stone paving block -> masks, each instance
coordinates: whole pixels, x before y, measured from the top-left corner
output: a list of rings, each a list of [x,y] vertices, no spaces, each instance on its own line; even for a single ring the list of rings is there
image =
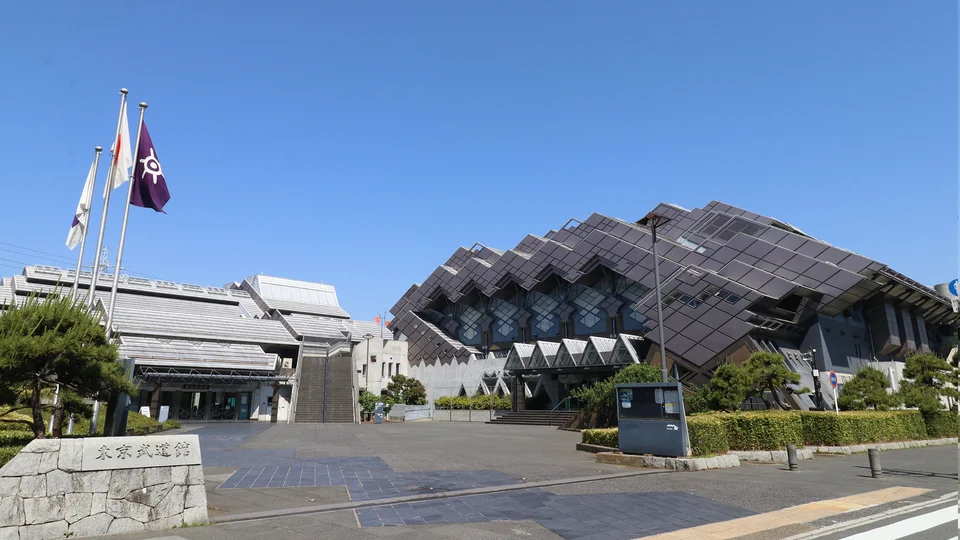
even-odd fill
[[[25,519],[22,498],[15,496],[9,497],[0,497],[0,527],[15,526],[25,525]]]
[[[59,454],[58,468],[63,471],[70,472],[78,471],[81,469],[82,457],[82,450],[83,444],[81,439],[61,439],[61,450]]]
[[[62,494],[58,496],[31,498],[27,498],[23,499],[23,505],[25,517],[25,524],[30,525],[41,524],[64,519],[64,506],[65,498]]]
[[[123,533],[144,531],[146,527],[141,521],[128,518],[116,518],[110,524],[107,533],[110,534],[119,534]]]
[[[38,475],[36,476],[27,476],[22,478],[21,480],[19,496],[23,498],[30,498],[43,497],[47,496],[47,480],[45,475]]]
[[[4,497],[11,496],[18,493],[20,485],[20,477],[0,477],[0,497]]]
[[[19,540],[19,527],[15,526],[9,527],[0,527],[0,540]]]
[[[58,456],[59,452],[51,452],[42,454],[38,473],[45,474],[58,468]]]
[[[48,523],[36,525],[27,525],[19,528],[20,540],[49,540],[55,538],[64,538],[69,524],[65,521],[57,521]]]
[[[0,469],[0,477],[9,477],[35,475],[38,474],[40,464],[41,454],[35,453],[25,453],[22,451],[16,455]],[[32,444],[40,441],[33,441]]]
[[[70,526],[71,531],[77,536],[81,537],[90,536],[102,536],[107,534],[110,525],[115,518],[105,513],[99,513],[87,517],[80,520]]]
[[[36,453],[59,452],[60,448],[61,439],[35,439],[22,449],[20,453]]]

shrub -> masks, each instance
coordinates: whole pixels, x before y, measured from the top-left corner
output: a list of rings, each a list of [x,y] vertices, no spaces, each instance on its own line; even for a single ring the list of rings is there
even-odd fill
[[[687,425],[691,449],[694,456],[698,456],[724,454],[729,452],[730,446],[727,437],[727,431],[722,420],[716,415],[700,415],[693,417],[687,418]]]
[[[618,437],[618,428],[607,428],[605,429],[588,429],[581,432],[582,443],[609,447],[614,448],[619,448]]]
[[[687,393],[683,398],[686,414],[706,413],[710,411],[709,402],[709,397],[710,389],[706,384],[695,388],[692,392]]]
[[[726,431],[729,448],[737,450],[778,450],[783,449],[790,443],[803,446],[803,437],[802,420],[798,412],[770,411],[768,412],[752,412],[716,415],[722,422]]]
[[[470,398],[463,396],[452,397],[446,396],[437,397],[434,401],[434,407],[438,410],[446,410],[451,408],[459,410],[464,410],[468,409],[477,410],[483,410],[490,409],[492,402],[492,407],[496,410],[506,410],[512,408],[512,402],[510,396],[482,395],[476,395]]]
[[[145,416],[136,412],[128,412],[127,421],[127,430],[132,431],[134,435],[145,435],[153,432],[157,430],[159,423],[151,417]]]
[[[873,442],[886,442],[927,439],[927,427],[920,411],[851,411],[839,415],[829,412],[800,412],[802,420],[803,438],[807,445],[827,445],[832,446],[858,444]]]
[[[957,437],[960,430],[960,417],[955,412],[949,411],[934,411],[923,415],[926,427],[927,436],[935,438]]]
[[[448,396],[442,396],[434,399],[434,405],[435,409],[449,409],[451,405],[452,401],[452,397]]]
[[[616,384],[623,383],[637,383],[660,382],[661,374],[658,368],[649,364],[642,363],[630,365],[617,372],[614,376],[591,385],[574,390],[571,395],[583,403],[582,410],[589,414],[596,414],[599,420],[609,425],[616,421]]]
[[[23,447],[35,438],[32,430],[28,431],[0,431],[0,447],[13,446]]]
[[[0,446],[0,468],[4,465],[14,457],[22,448],[22,446]]]
[[[801,380],[801,376],[791,370],[786,364],[782,355],[762,351],[753,353],[742,366],[752,386],[747,397],[755,396],[763,400],[767,408],[771,406],[765,394],[769,392],[780,409],[785,408],[777,391],[797,394],[811,393],[808,388],[792,388],[787,385],[797,385]]]
[[[891,388],[890,381],[884,373],[871,367],[867,367],[858,371],[851,381],[845,384],[841,393],[838,398],[838,405],[841,410],[865,410],[869,409],[886,410],[899,405],[900,395],[887,394],[887,388]]]
[[[709,384],[709,390],[706,394],[708,406],[715,410],[738,411],[741,405],[751,391],[753,382],[745,368],[732,364],[725,364],[717,368]]]
[[[408,405],[421,405],[426,404],[426,391],[424,385],[417,379],[398,374],[391,379],[383,393],[392,403],[396,403]]]
[[[163,430],[177,429],[181,427],[181,423],[177,420],[173,419],[168,419],[162,423]]]

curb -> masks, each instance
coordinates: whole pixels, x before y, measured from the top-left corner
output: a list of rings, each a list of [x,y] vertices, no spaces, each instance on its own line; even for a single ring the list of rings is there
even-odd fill
[[[786,450],[779,450],[775,451],[731,451],[730,454],[736,455],[741,461],[758,462],[764,462],[787,463],[788,461]],[[813,459],[814,450],[810,448],[797,448],[797,460],[808,460]]]
[[[847,455],[857,453],[866,453],[869,449],[890,450],[896,450],[934,446],[941,446],[953,444],[957,444],[958,438],[943,438],[939,439],[867,444],[843,446],[810,446],[813,452],[823,454],[836,454]]]
[[[598,452],[595,459],[599,463],[657,469],[664,469],[670,471],[693,471],[739,467],[741,461],[736,454],[728,454],[705,458],[674,458],[645,455],[626,454],[611,452]]]
[[[222,515],[210,518],[210,525],[260,520],[316,513],[323,513],[414,502],[520,490],[599,481],[640,476],[648,474],[660,474],[660,471],[632,471],[628,472],[563,479],[522,483],[499,486],[436,493],[394,497],[364,501],[348,502],[246,513]]]

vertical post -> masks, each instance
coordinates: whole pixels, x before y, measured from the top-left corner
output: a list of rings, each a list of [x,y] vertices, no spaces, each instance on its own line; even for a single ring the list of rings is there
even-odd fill
[[[52,433],[53,432],[54,420],[56,413],[56,406],[58,403],[60,389],[60,385],[57,383],[55,390],[53,399],[54,411],[52,412],[50,417],[48,431]]]
[[[662,309],[662,304],[659,269],[657,247],[657,228],[656,217],[651,222],[654,265],[656,298],[657,306],[659,342],[661,366],[662,382],[668,382],[668,374],[666,365],[665,350],[665,344]]]
[[[832,391],[833,393],[833,397],[835,406],[836,414],[839,415],[839,408],[837,396],[836,387],[833,387]]]
[[[868,449],[868,457],[871,473],[871,478],[882,478],[882,471],[880,462],[879,457],[879,450],[875,448],[870,448],[872,449]]]
[[[95,150],[95,158],[93,168],[93,182],[91,186],[91,199],[88,203],[87,214],[87,219],[84,227],[75,274],[75,278],[72,293],[72,297],[75,301],[79,293],[79,285],[80,275],[82,268],[82,262],[85,250],[85,242],[89,231],[90,223],[90,219],[92,215],[92,194],[95,187],[95,182],[100,156],[102,151],[102,147],[96,145]]]
[[[91,285],[88,291],[89,297],[89,305],[91,309],[95,303],[95,292],[98,279],[103,239],[112,189],[111,183],[114,170],[118,163],[120,149],[120,131],[123,118],[126,113],[126,105],[127,89],[121,87],[121,106],[118,118],[111,165],[108,170],[106,190],[104,198],[104,204],[92,273]],[[94,432],[99,408],[98,401],[94,401],[94,419],[91,423],[91,436]]]
[[[327,405],[328,401],[327,397],[328,389],[328,376],[329,354],[330,346],[328,342],[325,352],[324,370],[323,389],[323,402],[322,423],[326,423],[327,409]]]
[[[799,467],[797,458],[796,445],[791,443],[792,444],[787,444],[787,450],[788,466],[790,471],[797,471]]]
[[[107,319],[107,325],[106,330],[108,338],[112,336],[112,327],[114,308],[120,273],[126,233],[131,199],[136,179],[132,178],[133,173],[136,169],[136,165],[131,172],[131,178],[127,181],[129,183],[122,224],[117,257],[110,297]],[[137,158],[139,148],[145,110],[148,105],[144,101],[139,104],[140,111],[136,141],[133,154],[135,160]]]

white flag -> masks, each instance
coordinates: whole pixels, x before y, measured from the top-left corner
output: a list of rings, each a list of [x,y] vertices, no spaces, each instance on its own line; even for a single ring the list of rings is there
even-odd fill
[[[66,243],[67,247],[72,250],[80,243],[87,230],[92,202],[94,184],[95,182],[96,158],[91,166],[80,198]]]
[[[116,139],[111,147],[112,159],[109,176],[105,185],[104,198],[110,189],[117,188],[129,180],[129,169],[133,166],[132,149],[130,143],[130,137],[128,124],[126,103],[124,102],[121,117],[119,132]]]

